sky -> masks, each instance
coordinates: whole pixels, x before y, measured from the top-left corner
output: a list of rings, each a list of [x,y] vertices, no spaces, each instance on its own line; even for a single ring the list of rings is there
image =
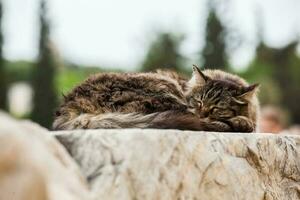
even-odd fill
[[[181,50],[191,63],[197,63],[199,51],[204,45],[205,29],[205,21],[207,14],[206,0],[104,0],[49,0],[49,15],[52,27],[52,40],[61,57],[67,61],[89,66],[93,65],[132,70],[141,63],[145,55],[147,47],[157,31],[171,31],[185,34],[185,39]],[[264,32],[263,37],[266,43],[273,47],[282,47],[298,37],[300,32],[300,1],[296,0],[214,0],[219,3],[218,9],[222,21],[235,31],[230,35],[234,38],[236,33],[243,38],[243,42],[231,54],[230,58],[234,66],[245,66],[253,57],[255,53],[255,48],[258,43],[258,28],[262,27]],[[4,0],[4,34],[5,38],[4,53],[6,58],[12,60],[35,60],[38,50],[38,32],[39,28],[38,17],[38,0]],[[234,40],[230,44],[234,45]]]

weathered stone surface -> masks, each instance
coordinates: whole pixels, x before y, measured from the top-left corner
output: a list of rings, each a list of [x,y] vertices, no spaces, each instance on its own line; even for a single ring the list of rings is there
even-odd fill
[[[74,200],[89,199],[90,194],[85,180],[82,175],[78,167],[60,143],[50,135],[48,131],[30,122],[18,122],[0,112],[0,200]]]
[[[85,130],[62,132],[49,132],[29,122],[18,122],[0,113],[0,199],[27,200],[73,200],[131,199],[154,200],[159,199],[166,200],[173,199],[230,200],[292,200],[300,199],[300,137],[295,135],[247,134],[209,133],[169,130],[140,130],[136,129],[116,130]],[[81,170],[64,149],[53,137],[55,135],[79,165]],[[81,173],[85,176],[86,180],[82,179]],[[86,181],[90,184],[88,190]]]
[[[165,200],[178,199],[223,200],[279,200],[300,199],[300,140],[299,136],[292,136],[284,135],[280,136],[268,134],[239,134],[207,133],[170,130],[146,130],[128,129],[126,130],[92,130],[86,131],[60,132],[55,133],[57,137],[65,146],[80,166],[82,171],[89,181],[93,195],[98,199],[139,199],[144,200],[151,199],[161,199]]]

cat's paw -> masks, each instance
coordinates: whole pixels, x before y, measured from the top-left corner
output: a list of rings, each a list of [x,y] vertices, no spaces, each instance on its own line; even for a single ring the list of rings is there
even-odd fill
[[[205,131],[223,132],[231,132],[232,130],[232,128],[227,124],[223,122],[219,121],[214,121],[216,120],[212,121],[211,119],[206,118],[202,120],[205,121],[207,123],[207,127]]]
[[[242,116],[238,116],[233,118],[232,118],[228,121],[233,130],[233,131],[238,132],[254,132],[255,128],[253,122],[252,124],[251,120],[246,117]]]

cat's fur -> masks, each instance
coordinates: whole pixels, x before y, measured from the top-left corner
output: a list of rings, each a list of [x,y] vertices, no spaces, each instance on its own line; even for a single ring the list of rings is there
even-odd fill
[[[257,85],[253,85],[249,86],[244,80],[236,76],[217,70],[208,70],[201,72],[198,68],[194,67],[194,73],[192,78],[188,81],[177,74],[173,72],[159,71],[155,73],[105,73],[94,75],[78,86],[69,94],[65,98],[64,102],[60,107],[56,114],[56,118],[52,127],[57,130],[64,129],[83,129],[110,128],[156,128],[190,130],[219,131],[228,131],[251,132],[255,131],[258,107],[258,103],[255,93]]]

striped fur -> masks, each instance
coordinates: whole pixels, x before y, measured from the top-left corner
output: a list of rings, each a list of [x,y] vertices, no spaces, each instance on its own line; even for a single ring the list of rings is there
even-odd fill
[[[258,106],[257,101],[254,91],[256,87],[251,87],[242,79],[236,76],[220,71],[205,71],[202,73],[198,68],[194,69],[194,74],[190,81],[183,78],[174,72],[159,71],[155,73],[105,73],[92,76],[75,88],[69,94],[65,96],[65,100],[56,113],[56,117],[52,127],[56,130],[85,129],[112,128],[156,128],[190,130],[219,131],[230,131],[251,132],[255,131]],[[213,109],[216,113],[212,112]]]

